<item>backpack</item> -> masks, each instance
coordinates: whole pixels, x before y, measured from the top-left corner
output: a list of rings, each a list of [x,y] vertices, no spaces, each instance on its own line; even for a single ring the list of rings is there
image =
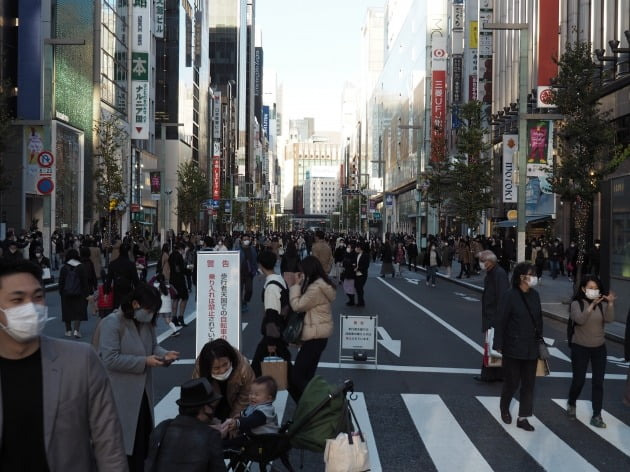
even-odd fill
[[[82,294],[80,277],[76,267],[68,266],[69,269],[66,273],[64,284],[63,294],[67,296],[81,296]]]
[[[278,338],[282,337],[286,343],[298,343],[304,316],[304,313],[298,313],[293,310],[290,304],[289,289],[284,287],[280,282],[272,280],[266,285],[273,284],[281,288],[281,308],[279,316],[270,317],[266,315],[263,320],[262,331],[262,335]],[[300,320],[298,333],[293,331],[296,331],[295,320]]]

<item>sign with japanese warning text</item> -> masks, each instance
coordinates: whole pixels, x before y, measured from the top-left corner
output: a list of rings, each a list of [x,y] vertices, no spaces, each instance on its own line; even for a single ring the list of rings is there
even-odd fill
[[[377,319],[373,316],[344,316],[341,317],[341,325],[342,349],[376,350],[376,328]]]
[[[196,322],[196,356],[198,356],[201,350],[206,343],[218,338],[226,339],[235,349],[240,349],[241,318],[240,311],[240,255],[238,251],[212,251],[208,252],[197,252],[197,296],[196,309],[197,313]]]

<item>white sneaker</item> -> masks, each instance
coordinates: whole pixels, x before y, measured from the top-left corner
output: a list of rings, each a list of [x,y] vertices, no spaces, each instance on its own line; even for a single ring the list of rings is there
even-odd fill
[[[69,330],[65,332],[65,336],[68,337],[72,337],[72,333],[73,334],[71,330]]]
[[[73,332],[75,338],[77,338],[77,339],[82,337],[81,333],[77,330],[74,330],[74,334]]]

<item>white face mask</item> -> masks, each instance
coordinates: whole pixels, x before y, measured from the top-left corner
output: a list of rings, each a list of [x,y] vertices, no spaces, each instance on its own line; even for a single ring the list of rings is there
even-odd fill
[[[245,246],[249,246],[251,242],[249,240],[245,240],[241,242],[243,243],[242,244]]]
[[[230,364],[230,367],[222,374],[212,374],[212,378],[218,381],[223,381],[227,380],[230,376],[233,370],[233,368]]]
[[[528,281],[528,283],[527,281],[529,287],[535,287],[538,283],[538,277],[536,276],[529,276]]]
[[[482,261],[480,261],[479,264],[480,269],[482,270],[486,270],[486,263]]]
[[[42,332],[47,321],[47,306],[30,302],[25,304],[10,308],[5,309],[1,309],[5,314],[7,321],[7,326],[0,325],[8,335],[18,342],[27,342],[39,336]]]
[[[348,248],[346,249],[347,253],[351,253],[352,251],[352,249],[350,248]]]
[[[154,314],[148,310],[144,308],[142,308],[134,310],[134,316],[135,320],[141,323],[148,323],[152,321]]]
[[[600,297],[600,293],[599,289],[585,289],[585,294],[587,298],[591,300],[595,300],[599,298]]]

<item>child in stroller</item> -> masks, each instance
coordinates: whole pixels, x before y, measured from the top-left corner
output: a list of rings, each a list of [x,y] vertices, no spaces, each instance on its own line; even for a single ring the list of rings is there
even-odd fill
[[[271,376],[262,376],[255,379],[251,386],[249,396],[249,405],[243,411],[239,418],[228,418],[221,426],[222,432],[238,432],[238,436],[224,440],[224,449],[237,449],[248,441],[250,437],[260,434],[276,433],[279,431],[278,420],[273,403],[277,394],[277,383]]]
[[[346,394],[353,391],[353,381],[347,380],[339,387],[331,386],[321,376],[315,376],[307,386],[297,406],[292,420],[283,425],[277,433],[266,433],[254,435],[244,435],[241,439],[241,445],[224,449],[225,458],[229,460],[228,471],[248,471],[251,463],[257,463],[261,471],[266,470],[276,459],[280,459],[285,468],[290,472],[294,471],[289,459],[289,453],[292,448],[324,453],[326,439],[336,437],[339,432],[348,431],[352,424],[349,414],[350,406]]]

